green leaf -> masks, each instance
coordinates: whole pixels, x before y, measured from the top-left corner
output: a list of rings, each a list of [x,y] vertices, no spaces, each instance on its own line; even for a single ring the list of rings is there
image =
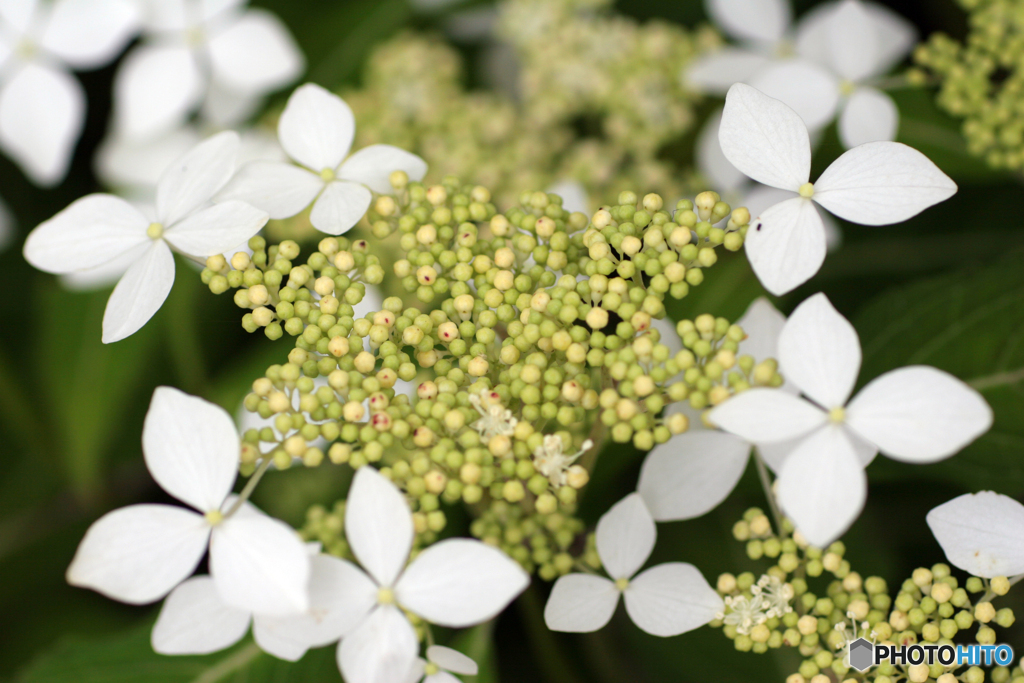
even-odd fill
[[[1024,491],[1024,395],[1024,271],[1021,267],[1022,253],[1015,252],[990,265],[972,267],[886,292],[862,309],[854,319],[863,347],[862,379],[867,380],[897,367],[921,363],[943,369],[970,383],[982,393],[995,412],[995,421],[991,430],[954,457],[909,475],[941,478],[973,491],[993,487],[1003,493],[1020,498]],[[872,477],[909,476],[908,467],[880,457],[872,467]]]
[[[20,683],[164,683],[334,683],[341,680],[335,661],[335,647],[327,647],[308,652],[303,659],[296,663],[284,662],[264,653],[248,638],[234,648],[207,656],[163,656],[154,652],[150,644],[151,622],[130,631],[96,638],[68,637],[60,641],[50,650],[40,655],[23,670],[16,680]]]

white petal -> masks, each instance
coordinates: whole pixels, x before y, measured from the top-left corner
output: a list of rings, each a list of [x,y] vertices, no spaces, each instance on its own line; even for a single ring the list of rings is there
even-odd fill
[[[580,183],[571,179],[565,179],[556,183],[548,188],[548,193],[554,194],[559,196],[563,199],[562,206],[563,210],[570,212],[579,212],[587,215],[591,215],[590,204],[590,199],[585,187]]]
[[[892,10],[881,4],[873,2],[864,2],[863,5],[874,22],[879,35],[879,48],[877,57],[876,74],[886,73],[894,66],[910,53],[913,47],[918,41],[917,34],[914,25]]]
[[[643,565],[652,552],[656,539],[656,525],[639,494],[633,492],[614,505],[600,518],[596,530],[596,538],[597,550],[606,571],[614,579],[629,578]]]
[[[789,27],[791,20],[791,11],[789,3],[785,0],[706,0],[706,9],[717,25],[725,31],[738,39],[773,44],[781,40]]]
[[[278,89],[296,79],[305,67],[303,56],[287,28],[277,16],[264,10],[253,9],[245,12],[240,18],[210,40],[207,45],[215,80],[231,89],[244,93],[263,93]]]
[[[417,661],[418,640],[412,627],[402,613],[394,606],[386,605],[377,608],[349,635],[342,640],[338,652],[339,667],[344,678],[349,683],[390,683],[404,680]]]
[[[784,377],[826,410],[845,405],[856,382],[861,362],[861,350],[858,336],[852,325],[838,313],[824,294],[818,293],[801,303],[790,316],[779,337],[779,368]]]
[[[145,254],[150,245],[148,240],[125,252],[113,260],[90,269],[62,274],[59,279],[62,286],[69,291],[93,291],[113,288],[128,269]]]
[[[67,72],[32,63],[23,66],[0,91],[0,142],[5,152],[18,163],[34,183],[44,186],[52,186],[64,178],[85,120],[85,95],[80,83]]]
[[[939,460],[954,454],[989,429],[993,419],[992,410],[979,393],[948,373],[926,366],[910,366],[888,372],[869,383],[851,402],[847,411],[847,420],[851,428],[876,445],[887,455],[898,460],[921,463]]]
[[[199,118],[211,127],[217,129],[225,129],[244,126],[264,105],[264,95],[236,91],[216,81],[211,81],[208,85],[199,112]]]
[[[848,81],[856,83],[869,76],[875,75],[881,52],[880,47],[880,36],[875,23],[860,0],[842,0],[829,19],[828,31],[830,64],[839,76]]]
[[[807,128],[796,112],[786,105],[742,83],[738,83],[729,88],[719,132],[719,139],[724,156],[738,169],[754,180],[775,187],[797,191],[809,178],[811,154]]]
[[[846,103],[838,120],[838,133],[843,146],[849,149],[868,142],[895,140],[899,119],[899,113],[895,103],[890,96],[874,88],[863,87],[855,90]]]
[[[208,138],[194,147],[176,160],[163,172],[157,184],[156,207],[158,220],[168,228],[208,201],[227,184],[234,172],[240,137],[234,131],[224,131]]]
[[[707,417],[716,425],[753,443],[768,443],[782,441],[805,435],[825,422],[826,414],[807,401],[777,389],[754,388],[734,396],[713,409]]]
[[[91,194],[77,200],[31,232],[24,245],[24,255],[27,261],[40,270],[53,273],[63,273],[94,268],[116,259],[122,254],[150,241],[146,235],[147,219],[129,203],[118,197],[106,194]]]
[[[30,32],[33,22],[37,15],[38,8],[38,0],[6,0],[0,4],[0,20],[9,25],[13,33],[26,34]]]
[[[800,59],[791,59],[772,64],[750,80],[750,85],[767,95],[780,101],[792,108],[800,117],[809,129],[813,130],[823,127],[834,118],[840,97],[839,84],[831,73],[819,65]],[[795,189],[789,187],[783,189]]]
[[[729,495],[744,472],[750,454],[750,444],[731,434],[710,430],[703,430],[678,435],[653,449],[646,457],[641,470],[637,489],[655,521],[672,521],[693,518],[704,514],[714,508]]]
[[[94,159],[94,167],[104,183],[109,186],[132,188],[153,193],[160,177],[167,167],[183,154],[200,142],[201,137],[193,127],[185,127],[173,131],[154,140],[141,142],[109,137],[101,144]]]
[[[231,646],[243,637],[249,628],[250,612],[227,606],[221,601],[212,578],[205,575],[191,577],[175,588],[165,600],[151,635],[152,647],[157,653],[167,655],[208,654]]]
[[[638,627],[652,635],[664,637],[675,636],[697,628],[713,620],[716,614],[724,610],[722,599],[704,578],[696,567],[687,563],[673,562],[658,565],[643,572],[632,580],[623,595],[627,613]]]
[[[226,604],[245,609],[261,615],[278,616],[305,612],[309,607],[310,558],[298,534],[285,523],[262,514],[236,514],[215,526],[210,543],[210,572],[216,582],[219,593]]]
[[[241,200],[268,213],[271,219],[282,219],[296,215],[307,207],[324,187],[324,183],[320,176],[295,165],[270,161],[255,161],[242,166],[225,188],[218,194],[217,201],[233,199]]]
[[[686,85],[693,90],[713,95],[724,95],[734,83],[749,81],[769,64],[769,59],[761,54],[741,48],[724,47],[709,54],[696,58],[686,70],[683,79]]]
[[[765,288],[773,294],[781,295],[791,291],[814,276],[820,268],[827,251],[824,227],[817,209],[812,202],[802,197],[794,197],[768,208],[752,219],[746,236],[745,249],[752,268]]]
[[[133,334],[148,322],[161,306],[171,289],[174,279],[174,260],[171,252],[164,240],[155,240],[138,261],[128,269],[115,288],[108,300],[104,315],[102,339],[103,343],[113,343]]]
[[[867,493],[867,479],[853,447],[841,426],[829,425],[811,435],[789,455],[782,467],[778,482],[779,503],[785,513],[813,546],[823,548],[841,536],[857,517],[863,507]]]
[[[901,143],[881,141],[863,144],[846,152],[828,167],[815,184],[814,200],[834,214],[849,221],[866,225],[886,225],[901,222],[950,197],[957,191],[957,185],[923,154]]]
[[[747,338],[740,342],[737,353],[741,355],[750,355],[759,362],[765,359],[778,357],[778,339],[786,322],[786,317],[765,297],[758,297],[748,307],[737,323],[747,334]]]
[[[304,84],[293,92],[279,120],[278,129],[279,138],[284,149],[291,158],[317,173],[325,169],[336,170],[349,151],[355,131],[354,117],[349,107],[341,98],[314,84]]]
[[[89,527],[66,574],[67,581],[73,585],[91,588],[113,599],[133,604],[144,604],[160,599],[193,571],[206,551],[209,528],[202,516],[186,509],[164,505],[145,504],[125,507],[106,514]]]
[[[829,32],[830,24],[829,20],[839,5],[838,1],[817,4],[801,15],[796,27],[795,40],[796,55],[804,59],[822,65],[830,65],[829,42]]]
[[[113,60],[131,39],[137,29],[140,16],[137,4],[128,0],[61,0],[55,2],[40,40],[40,46],[59,57],[70,66],[76,69],[90,69],[102,66]]]
[[[382,586],[392,586],[404,567],[411,548],[414,534],[411,512],[405,498],[395,485],[382,476],[373,467],[361,467],[353,479],[347,500],[345,514],[345,525],[346,537],[356,557],[364,569]]]
[[[777,473],[781,471],[784,460],[803,442],[804,436],[780,442],[756,444],[756,448],[770,469]],[[846,435],[852,445],[862,467],[866,468],[874,459],[878,452],[877,447],[860,437],[852,430],[846,430]]]
[[[351,155],[341,166],[338,171],[338,178],[360,183],[381,194],[390,194],[394,192],[389,179],[392,172],[399,170],[406,172],[410,180],[419,182],[427,173],[427,164],[423,159],[414,154],[390,145],[376,144],[364,148]]]
[[[478,665],[473,659],[456,650],[447,647],[434,645],[427,648],[426,653],[427,659],[431,662],[436,664],[443,669],[455,673],[465,675],[476,676],[478,672]]]
[[[310,608],[308,613],[290,617],[269,617],[257,615],[254,622],[254,638],[263,650],[282,659],[296,661],[310,648],[328,645],[347,635],[365,619],[377,602],[377,586],[359,569],[349,562],[328,555],[317,554],[311,560]]]
[[[529,585],[529,577],[516,562],[501,551],[476,540],[454,538],[439,542],[422,551],[404,572],[395,587],[395,595],[399,604],[433,624],[455,628],[461,628],[484,622],[494,617]]]
[[[340,235],[352,228],[363,216],[369,207],[372,197],[371,192],[361,184],[335,180],[328,184],[316,201],[310,214],[310,221],[314,227],[329,234]]]
[[[156,388],[144,422],[143,437],[143,451],[147,467],[158,484],[171,495],[203,512],[218,510],[233,486],[237,472],[240,443],[234,424],[227,412],[214,404],[171,387]]]
[[[208,207],[185,218],[174,225],[164,233],[164,239],[181,252],[195,256],[206,257],[225,252],[246,242],[257,233],[266,223],[269,217],[267,213],[241,201],[231,200]]]
[[[602,577],[585,574],[569,574],[559,578],[553,586],[544,611],[545,623],[550,630],[565,632],[591,632],[601,629],[610,621],[619,599],[619,592],[614,583]]]
[[[960,496],[931,510],[926,517],[929,526],[950,562],[955,566],[975,576],[987,578],[1024,574],[1024,505],[1009,497],[988,490]]]
[[[184,120],[187,114],[201,99],[203,91],[203,78],[191,53],[185,46],[168,46],[140,45],[131,50],[120,66],[115,78],[114,91],[116,121],[121,134],[136,140],[152,137],[171,129]]]
[[[711,184],[721,192],[729,192],[735,190],[748,181],[746,176],[726,159],[719,142],[719,129],[721,121],[721,111],[711,115],[697,136],[695,151],[696,160],[698,168],[707,178]]]

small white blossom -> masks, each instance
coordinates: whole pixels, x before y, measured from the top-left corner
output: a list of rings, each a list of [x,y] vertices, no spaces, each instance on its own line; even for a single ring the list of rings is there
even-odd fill
[[[533,462],[536,469],[540,474],[548,478],[551,484],[556,488],[566,485],[568,468],[584,453],[593,447],[593,442],[588,439],[582,445],[581,450],[573,454],[567,454],[563,452],[564,446],[562,439],[558,435],[550,434],[544,436],[542,443],[535,450],[533,456]]]
[[[990,491],[961,495],[931,510],[927,516],[927,523],[951,564],[973,575],[986,578],[1024,574],[1024,505],[1010,497]]]
[[[337,236],[351,229],[364,215],[372,200],[371,190],[380,193],[391,193],[390,174],[397,170],[405,171],[411,180],[420,181],[427,171],[426,163],[417,156],[389,145],[371,145],[348,157],[355,131],[355,121],[351,110],[341,98],[314,84],[306,84],[296,89],[289,99],[278,125],[279,140],[287,155],[300,166],[276,162],[255,162],[245,165],[220,195],[220,199],[241,199],[268,212],[275,219],[295,216],[315,200],[310,216],[311,225],[324,232]]]
[[[656,525],[640,496],[634,493],[620,501],[600,518],[596,532],[597,551],[610,579],[590,574],[570,574],[559,578],[554,585],[544,612],[545,622],[552,631],[589,632],[599,630],[609,622],[622,595],[628,615],[638,627],[652,635],[667,637],[687,632],[707,623],[723,610],[723,601],[692,564],[674,562],[657,565],[637,574],[652,552],[656,539]]]
[[[483,395],[472,393],[469,397],[470,404],[477,410],[481,417],[469,426],[479,432],[485,445],[492,438],[496,436],[509,436],[513,434],[518,421],[512,414],[511,410],[505,408],[501,402],[500,396],[495,392],[487,392]]]
[[[476,676],[479,669],[475,661],[458,651],[444,646],[432,645],[426,650],[426,660],[418,660],[409,679],[409,683],[457,683],[460,681],[453,674]]]
[[[793,611],[790,603],[795,595],[793,586],[780,580],[777,576],[762,575],[756,584],[751,587],[751,592],[754,596],[763,598],[766,609],[766,617],[771,618],[776,617],[780,618],[786,614]]]
[[[110,343],[127,337],[142,327],[161,306],[173,285],[175,270],[172,250],[197,258],[219,254],[244,242],[257,233],[268,220],[267,214],[240,201],[228,201],[209,207],[209,200],[232,177],[239,140],[238,135],[230,131],[216,135],[201,143],[176,161],[162,175],[157,188],[155,221],[151,221],[133,205],[121,198],[106,194],[92,194],[77,200],[55,216],[34,229],[24,245],[24,257],[39,270],[60,274],[101,268],[116,261],[127,268],[108,300],[103,322],[103,343]]]
[[[771,206],[752,219],[746,237],[745,248],[752,267],[768,291],[781,296],[811,278],[823,263],[826,251],[826,235],[815,202],[842,219],[866,225],[887,225],[900,222],[955,194],[957,185],[920,152],[900,143],[882,141],[863,144],[843,154],[827,168],[815,184],[810,183],[811,151],[807,127],[792,108],[740,82],[729,90],[718,136],[723,154],[737,169],[760,183],[793,193],[791,198]]]
[[[780,372],[807,398],[800,398],[777,389],[753,388],[733,397],[713,409],[708,417],[723,429],[755,444],[773,444],[781,449],[777,496],[782,509],[811,543],[822,548],[842,534],[858,515],[866,499],[867,485],[864,469],[879,450],[893,459],[913,463],[930,463],[949,457],[990,428],[993,413],[981,395],[951,375],[928,366],[912,366],[894,370],[877,377],[850,400],[860,367],[861,349],[855,329],[833,307],[822,293],[803,301],[786,322],[778,341]]]
[[[726,596],[723,603],[730,611],[724,613],[720,612],[716,614],[716,619],[720,620],[725,624],[735,626],[738,634],[748,635],[755,626],[765,623],[769,617],[767,613],[768,601],[757,595],[749,596],[741,595],[739,596]]]
[[[67,581],[73,585],[92,588],[112,598],[132,604],[145,604],[161,598],[190,575],[209,549],[210,572],[220,601],[234,608],[267,615],[288,615],[308,610],[309,555],[294,529],[247,504],[236,507],[234,497],[229,495],[237,475],[240,442],[231,417],[220,407],[167,386],[156,389],[143,430],[143,451],[150,474],[166,492],[199,511],[168,505],[148,504],[132,505],[106,514],[88,529],[67,572]]]

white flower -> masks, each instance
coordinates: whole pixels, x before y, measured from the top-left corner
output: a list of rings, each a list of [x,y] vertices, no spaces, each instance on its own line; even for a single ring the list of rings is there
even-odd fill
[[[95,69],[111,61],[132,37],[138,25],[138,9],[130,0],[59,0],[53,1],[0,2],[0,68],[3,74],[0,90],[0,147],[19,164],[33,182],[46,186],[54,185],[64,177],[85,119],[85,95],[80,83],[69,74],[69,69]]]
[[[234,498],[229,496],[236,477],[240,444],[232,419],[222,408],[167,386],[156,389],[143,430],[143,450],[147,467],[155,480],[166,492],[195,509],[155,504],[133,505],[105,514],[88,529],[67,572],[67,581],[73,585],[92,588],[112,598],[132,604],[149,603],[164,596],[193,572],[209,547],[211,573],[218,596],[226,605],[266,615],[284,615],[307,610],[310,563],[307,551],[293,529],[246,504],[232,513]]]
[[[656,541],[656,526],[641,497],[634,492],[616,504],[599,519],[596,534],[597,551],[610,579],[590,574],[570,574],[559,578],[554,585],[544,612],[545,622],[552,631],[589,632],[598,630],[609,622],[622,594],[628,615],[638,627],[650,634],[665,637],[678,635],[708,623],[723,609],[722,600],[693,565],[676,562],[661,564],[635,575],[649,557]]]
[[[236,133],[224,132],[208,139],[181,157],[164,172],[157,187],[155,222],[150,222],[139,210],[123,199],[108,194],[92,194],[75,201],[65,209],[33,230],[24,247],[25,258],[38,269],[59,274],[98,268],[115,260],[132,261],[109,299],[103,322],[103,343],[110,343],[127,337],[142,327],[161,306],[173,284],[175,270],[172,249],[197,258],[221,253],[244,242],[257,233],[268,220],[267,214],[239,201],[229,201],[208,207],[209,200],[232,177],[239,140]]]
[[[207,94],[248,106],[247,102],[292,82],[304,69],[303,57],[284,24],[273,14],[261,9],[243,9],[244,0],[230,0],[226,2],[203,2],[199,0],[144,0],[144,27],[149,39],[131,51],[119,68],[114,85],[115,120],[121,136],[137,140],[157,136],[178,126]]]
[[[427,660],[419,660],[409,678],[410,683],[418,683],[421,679],[423,683],[458,683],[459,679],[451,674],[456,674],[476,676],[478,672],[478,667],[475,661],[458,651],[444,646],[432,645],[426,651]]]
[[[710,411],[710,420],[727,431],[755,444],[774,444],[789,452],[779,458],[778,496],[781,507],[810,542],[822,548],[843,533],[858,515],[866,499],[867,483],[863,469],[879,450],[893,459],[913,463],[929,463],[951,456],[990,427],[993,413],[982,397],[955,377],[929,366],[913,366],[897,369],[877,377],[849,401],[860,368],[861,350],[856,332],[821,293],[804,301],[791,315],[778,338],[780,371],[807,398],[800,398],[776,389],[753,388],[735,396]]]
[[[793,611],[790,603],[796,593],[792,585],[781,581],[778,577],[765,574],[761,576],[757,583],[749,589],[754,596],[762,598],[767,609],[766,616],[769,618],[782,616]]]
[[[767,209],[751,221],[744,244],[752,267],[764,286],[774,294],[786,293],[815,275],[824,260],[826,248],[825,231],[814,201],[842,219],[867,225],[886,225],[901,222],[956,193],[956,184],[919,151],[895,142],[871,142],[847,151],[830,165],[814,185],[809,182],[811,152],[807,128],[794,110],[745,84],[736,84],[728,92],[719,137],[724,156],[738,169],[757,182],[794,193],[792,197]]]
[[[593,447],[593,442],[589,439],[583,442],[581,450],[573,454],[563,453],[564,445],[560,436],[553,434],[544,435],[542,443],[535,450],[533,456],[533,462],[536,469],[540,474],[548,478],[551,484],[556,488],[563,486],[567,481],[567,472],[572,464],[585,452]]]
[[[1009,497],[989,490],[957,497],[931,510],[925,519],[951,564],[973,575],[986,578],[1024,574],[1024,505]]]
[[[371,202],[371,190],[380,193],[392,193],[389,177],[392,172],[403,169],[413,181],[421,180],[427,171],[426,163],[417,156],[388,145],[370,145],[347,158],[354,136],[355,124],[351,110],[341,98],[314,84],[306,84],[296,89],[289,99],[278,125],[279,140],[286,153],[302,166],[272,162],[254,162],[243,167],[221,195],[220,199],[241,199],[268,212],[272,218],[279,219],[296,215],[316,199],[310,215],[310,222],[321,231],[336,235],[346,232],[362,218]]]
[[[766,600],[757,595],[751,596],[741,595],[739,596],[727,596],[724,601],[725,606],[729,608],[729,613],[718,612],[715,618],[720,620],[725,624],[735,626],[738,634],[748,635],[754,626],[765,623],[769,617],[766,611],[769,607]]]
[[[497,549],[474,540],[458,538],[446,539],[426,548],[406,567],[414,535],[411,513],[399,489],[368,465],[356,473],[347,499],[345,515],[346,538],[366,573],[356,569],[346,583],[347,596],[338,604],[356,625],[341,642],[338,651],[339,666],[347,683],[374,683],[378,681],[404,681],[416,664],[417,636],[402,610],[410,611],[428,622],[451,628],[467,627],[493,618],[530,583],[527,574],[512,560]]]
[[[484,394],[470,394],[469,399],[470,404],[477,410],[481,417],[469,426],[479,432],[485,444],[489,442],[494,436],[509,436],[513,434],[518,421],[512,414],[511,410],[505,408],[501,401],[500,395],[496,392],[488,392]]]
[[[332,556],[320,553],[317,544],[312,554],[309,587],[309,608],[306,612],[283,616],[267,616],[225,604],[217,590],[215,581],[207,575],[197,575],[181,583],[166,598],[151,636],[153,648],[156,652],[169,655],[206,654],[230,647],[243,637],[252,623],[254,640],[261,649],[279,658],[291,661],[298,661],[309,648],[330,645],[348,633],[354,625],[349,614],[333,607],[344,600],[349,587],[357,584],[349,580],[360,571],[349,563]]]

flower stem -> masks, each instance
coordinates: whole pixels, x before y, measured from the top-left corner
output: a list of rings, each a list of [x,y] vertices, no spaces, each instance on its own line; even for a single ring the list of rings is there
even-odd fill
[[[978,601],[978,603],[989,602],[998,595],[989,588]],[[1024,574],[1022,574],[1009,578],[1009,586],[1011,587],[1024,579]]]
[[[269,455],[264,457],[260,465],[249,479],[231,508],[223,516],[228,517],[235,513],[251,495],[260,480],[271,464],[272,459]]]
[[[756,465],[759,477],[772,513],[777,529],[778,535],[782,538],[785,534],[782,523],[783,518],[772,490],[772,483],[765,463],[760,453],[755,450],[754,455]]]

